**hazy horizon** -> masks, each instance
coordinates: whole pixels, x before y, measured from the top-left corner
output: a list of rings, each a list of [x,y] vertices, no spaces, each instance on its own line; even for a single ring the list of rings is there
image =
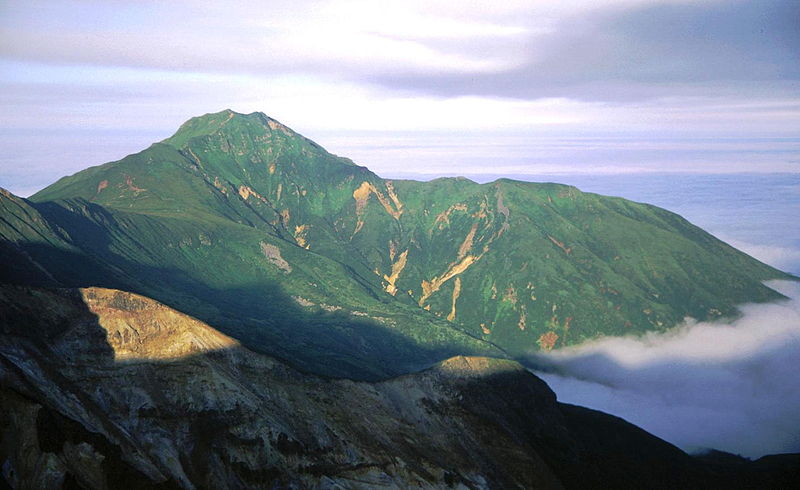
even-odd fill
[[[558,181],[576,177],[598,175],[693,175],[800,174],[800,138],[791,137],[712,138],[704,137],[622,134],[598,135],[540,134],[533,136],[517,133],[497,134],[490,140],[477,138],[471,132],[373,132],[363,133],[320,131],[309,133],[300,132],[333,153],[351,159],[358,165],[365,166],[383,178],[425,180],[441,177],[463,176],[481,183],[507,177],[530,181]],[[173,134],[178,126],[167,130],[21,129],[0,132],[0,146],[6,150],[0,157],[0,182],[3,187],[20,196],[27,197],[59,179],[90,167],[119,160]]]

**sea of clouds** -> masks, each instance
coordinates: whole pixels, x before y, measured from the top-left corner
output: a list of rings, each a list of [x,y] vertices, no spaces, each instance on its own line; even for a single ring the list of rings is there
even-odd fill
[[[800,451],[800,282],[774,281],[767,284],[789,298],[775,303],[742,305],[740,318],[727,322],[698,322],[690,320],[666,333],[653,333],[640,337],[607,338],[533,357],[531,363],[541,367],[535,372],[549,383],[560,401],[589,407],[619,416],[690,452],[713,448],[754,458],[767,454]]]

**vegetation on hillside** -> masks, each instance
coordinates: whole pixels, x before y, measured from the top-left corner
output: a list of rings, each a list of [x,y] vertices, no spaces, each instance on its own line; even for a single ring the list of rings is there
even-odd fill
[[[251,347],[291,361],[295,366],[323,374],[371,379],[407,372],[454,354],[518,356],[532,350],[557,348],[598,337],[667,329],[688,316],[704,320],[736,313],[736,304],[780,298],[761,281],[790,277],[730,247],[673,213],[649,205],[582,192],[570,186],[501,180],[483,185],[461,178],[425,182],[385,180],[349,160],[334,155],[262,113],[246,115],[225,111],[191,119],[173,136],[137,154],[66,177],[27,200],[3,195],[2,243],[7,255],[24,267],[3,266],[4,281],[71,286],[107,286],[139,292],[207,321]]]

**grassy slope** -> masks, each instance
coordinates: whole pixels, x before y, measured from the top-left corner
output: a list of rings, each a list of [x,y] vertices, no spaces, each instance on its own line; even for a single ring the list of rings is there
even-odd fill
[[[400,250],[408,248],[407,265],[396,286],[420,299],[423,294],[422,282],[443,275],[450,265],[457,262],[474,228],[468,254],[478,257],[465,271],[442,284],[423,304],[442,316],[450,316],[455,322],[519,354],[537,343],[555,342],[555,347],[595,337],[671,327],[688,315],[705,319],[734,313],[736,304],[749,301],[766,301],[780,296],[760,283],[764,279],[789,277],[737,251],[674,214],[656,207],[581,192],[574,188],[553,184],[534,184],[504,180],[482,186],[463,180],[441,179],[430,183],[398,182],[394,185],[408,212],[401,220],[405,233],[394,235]],[[452,301],[457,290],[455,316]]]

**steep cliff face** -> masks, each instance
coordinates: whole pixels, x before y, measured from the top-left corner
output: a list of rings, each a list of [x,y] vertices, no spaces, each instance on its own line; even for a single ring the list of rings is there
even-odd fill
[[[448,488],[674,488],[747,485],[746,475],[762,488],[789,483],[796,458],[770,466],[760,474],[752,464],[714,466],[694,459],[676,448],[616,418],[590,410],[559,404],[546,384],[512,361],[475,357],[455,357],[417,373],[375,383],[325,379],[299,372],[273,359],[252,352],[202,322],[139,295],[101,288],[51,290],[5,286],[0,288],[2,339],[0,346],[0,425],[3,478],[15,488],[310,488],[406,488],[414,486]]]

